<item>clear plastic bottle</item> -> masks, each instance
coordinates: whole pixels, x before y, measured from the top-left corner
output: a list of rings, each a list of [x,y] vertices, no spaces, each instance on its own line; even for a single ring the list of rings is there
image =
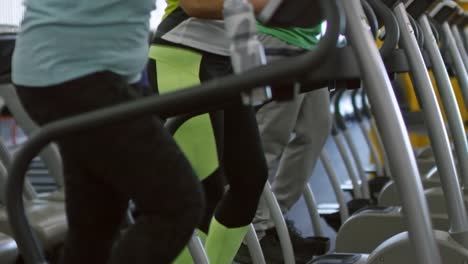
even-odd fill
[[[256,19],[255,19],[252,5],[246,0],[224,0],[224,18],[226,33],[230,41],[230,51],[233,68],[236,74],[241,73],[258,66],[266,64],[266,58],[264,49],[257,37]],[[243,103],[247,105],[257,105],[263,103],[271,98],[271,90],[269,86],[257,88],[242,94]]]

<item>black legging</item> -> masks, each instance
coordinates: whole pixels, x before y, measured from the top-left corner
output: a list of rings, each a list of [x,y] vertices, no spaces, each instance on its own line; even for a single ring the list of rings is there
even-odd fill
[[[224,149],[222,159],[222,169],[229,185],[229,189],[222,197],[215,212],[215,216],[218,221],[224,225],[232,228],[244,226],[250,224],[255,215],[259,200],[268,177],[268,172],[255,117],[255,113],[252,107],[245,107],[240,100],[224,109]],[[207,197],[208,202],[211,202]]]
[[[199,182],[188,162],[158,118],[151,116],[145,116],[130,121],[66,136],[58,140],[65,168],[66,204],[69,227],[62,264],[88,264],[171,263],[188,241],[194,229],[199,223],[203,209],[202,194]],[[34,121],[41,125],[53,121],[96,109],[136,99],[131,87],[121,78],[115,74],[104,72],[90,75],[59,85],[48,87],[18,87],[17,92],[24,106]],[[120,239],[111,253],[115,238],[120,234],[120,227],[127,209],[129,199],[133,200],[141,213],[135,224],[130,227]]]

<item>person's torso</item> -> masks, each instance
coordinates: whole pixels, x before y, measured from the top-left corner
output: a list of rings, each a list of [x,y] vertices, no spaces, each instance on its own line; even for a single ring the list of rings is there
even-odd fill
[[[289,28],[267,27],[261,24],[257,24],[258,31],[264,34],[270,35],[289,44],[302,49],[308,50],[314,47],[318,42],[322,34],[321,25],[313,28]]]
[[[182,9],[179,4],[179,0],[167,0],[167,6],[163,21],[159,26],[156,35],[155,42],[157,43],[162,40],[181,45],[220,55],[229,56],[229,41],[225,33],[224,24],[222,20],[209,20],[196,18],[188,16]],[[270,35],[296,47],[305,49],[309,49],[317,44],[322,28],[318,27],[311,29],[295,28],[291,29],[279,28],[274,28],[268,27],[258,24],[257,30],[261,33]]]
[[[179,4],[179,0],[167,0],[168,4],[162,21],[157,29],[154,41],[166,41],[219,55],[229,56],[229,42],[225,33],[224,24],[223,20],[217,20],[201,19],[188,16],[182,9]]]
[[[149,25],[150,12],[155,8],[155,0],[137,0],[133,1],[121,0],[26,0],[26,12],[17,41],[13,61],[13,81],[18,84],[30,86],[47,86],[56,84],[86,75],[95,72],[106,70],[125,76],[131,81],[136,81],[147,60]]]

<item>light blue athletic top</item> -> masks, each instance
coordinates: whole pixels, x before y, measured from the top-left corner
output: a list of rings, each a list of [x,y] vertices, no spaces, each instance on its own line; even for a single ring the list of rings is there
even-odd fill
[[[137,81],[147,61],[150,12],[155,8],[155,0],[26,0],[26,12],[17,41],[13,59],[12,77],[14,84],[37,87],[54,85],[96,72],[107,70],[127,77],[130,83]]]

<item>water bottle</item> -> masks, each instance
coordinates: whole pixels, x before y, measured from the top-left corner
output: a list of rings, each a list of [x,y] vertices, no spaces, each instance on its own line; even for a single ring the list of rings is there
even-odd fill
[[[266,58],[264,49],[257,37],[256,19],[255,19],[252,5],[246,0],[225,0],[223,12],[226,32],[227,36],[230,41],[230,47],[229,47],[233,69],[236,75],[255,67],[266,64]],[[263,103],[269,100],[272,96],[270,86],[254,88],[248,92],[243,92],[241,95],[243,103],[247,105],[251,105],[255,106]]]

